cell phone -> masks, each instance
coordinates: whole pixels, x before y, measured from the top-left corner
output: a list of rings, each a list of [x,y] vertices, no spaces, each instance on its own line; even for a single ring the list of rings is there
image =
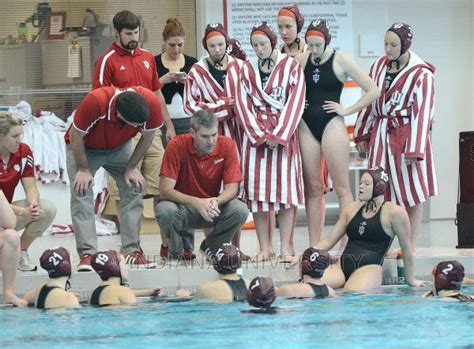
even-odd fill
[[[175,73],[176,76],[181,77],[186,77],[187,75],[187,73],[185,72],[179,72]]]

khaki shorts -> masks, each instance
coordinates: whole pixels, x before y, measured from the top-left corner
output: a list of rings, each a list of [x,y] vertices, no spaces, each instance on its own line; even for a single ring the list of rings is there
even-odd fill
[[[159,182],[160,178],[159,175],[164,154],[164,150],[161,138],[161,130],[157,130],[155,134],[154,139],[149,149],[142,160],[138,165],[138,167],[145,179],[146,186],[144,195],[150,195],[155,196],[159,195]],[[108,182],[107,187],[109,191],[111,198],[118,200],[119,198],[119,194],[117,186],[115,182],[111,176],[108,176]],[[139,132],[132,140],[132,147],[134,150],[141,137]]]

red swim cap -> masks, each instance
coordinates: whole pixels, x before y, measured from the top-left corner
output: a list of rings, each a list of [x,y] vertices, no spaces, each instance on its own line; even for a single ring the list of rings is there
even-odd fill
[[[389,185],[389,177],[388,175],[383,168],[378,166],[374,166],[367,171],[371,176],[373,180],[373,188],[372,199],[379,196],[384,194],[386,190]]]
[[[121,277],[120,265],[120,261],[116,251],[112,250],[106,250],[104,251],[100,251],[91,256],[91,267],[95,270],[102,280],[107,280],[111,277]]]
[[[241,256],[240,251],[237,247],[233,245],[228,243],[223,243],[212,258],[213,266],[216,271],[221,274],[230,274],[235,273],[237,269],[241,267]]]
[[[465,274],[463,265],[457,261],[453,260],[451,261],[443,261],[438,264],[434,272],[435,285],[436,293],[441,290],[461,290],[462,284]]]
[[[202,44],[205,50],[206,49],[207,51],[207,40],[213,36],[217,34],[217,35],[221,35],[225,38],[226,44],[227,46],[228,44],[228,37],[223,25],[220,23],[211,23],[213,24],[208,24],[206,27],[204,36],[202,40]]]
[[[254,34],[265,34],[269,39],[271,43],[272,50],[276,47],[277,41],[277,36],[275,32],[271,26],[265,21],[261,21],[263,22],[260,22],[254,26],[252,28],[250,36],[250,42],[252,42],[252,39],[251,39]]]
[[[40,258],[40,263],[41,267],[47,271],[50,278],[57,278],[71,275],[71,269],[70,254],[68,250],[63,247],[59,247],[52,249],[48,249],[44,251]]]
[[[325,269],[327,269],[331,263],[331,259],[330,255],[328,251],[316,249],[311,247],[304,251],[302,258],[301,267],[301,275],[307,275],[314,278],[320,278],[323,276]]]
[[[297,33],[300,33],[304,25],[304,18],[302,14],[300,12],[299,7],[295,4],[290,4],[292,5],[283,6],[279,11],[277,17],[284,16],[288,16],[294,18],[296,22],[297,26]]]
[[[399,23],[395,23],[386,31],[390,31],[394,33],[400,38],[401,44],[401,51],[400,55],[402,55],[410,48],[412,41],[413,37],[413,33],[412,28],[410,25],[404,23],[398,22]]]
[[[275,288],[272,279],[268,277],[255,277],[251,282],[247,291],[247,300],[250,305],[255,307],[262,308],[269,308],[276,298]]]
[[[231,38],[228,42],[227,53],[228,54],[238,59],[245,60],[247,56],[246,55],[245,51],[241,48],[241,43],[236,39]]]
[[[329,26],[327,21],[323,19],[314,19],[309,25],[305,34],[305,38],[306,40],[307,36],[314,32],[318,32],[322,34],[325,40],[325,48],[330,44],[332,36],[331,35],[329,30]]]

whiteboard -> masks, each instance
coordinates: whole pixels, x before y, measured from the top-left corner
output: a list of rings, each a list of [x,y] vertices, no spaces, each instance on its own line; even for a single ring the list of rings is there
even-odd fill
[[[286,1],[225,0],[224,12],[224,16],[227,27],[227,33],[232,38],[238,39],[249,58],[256,57],[250,44],[250,33],[253,26],[259,22],[266,21],[270,24],[277,34],[279,41],[277,47],[279,47],[283,41],[279,38],[276,17],[278,12],[281,7],[290,3]],[[338,49],[352,57],[354,56],[353,45],[352,22],[352,1],[348,0],[315,0],[311,1],[292,1],[298,5],[301,12],[305,18],[305,23],[299,37],[303,37],[307,27],[313,19],[325,19],[329,22],[330,30],[332,36],[331,47]]]

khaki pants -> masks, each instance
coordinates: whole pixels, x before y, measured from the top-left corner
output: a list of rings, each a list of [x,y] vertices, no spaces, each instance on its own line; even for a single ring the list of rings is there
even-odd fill
[[[111,150],[99,150],[87,149],[85,150],[90,171],[92,175],[102,166],[116,181],[120,195],[120,212],[122,252],[125,256],[132,252],[140,250],[139,232],[140,226],[140,220],[143,209],[143,202],[142,193],[138,192],[133,184],[129,187],[126,183],[124,178],[125,168],[132,154],[131,141]],[[71,215],[75,234],[77,251],[81,257],[85,254],[94,254],[97,250],[97,237],[96,233],[93,196],[92,188],[89,189],[84,196],[80,196],[73,191],[73,184],[78,168],[73,156],[70,146],[67,146],[67,162],[68,172],[71,184]]]
[[[42,236],[43,234],[48,228],[52,223],[56,215],[56,208],[54,204],[50,201],[41,199],[39,203],[40,207],[43,211],[38,219],[32,220],[26,217],[22,216],[16,216],[17,222],[15,230],[19,231],[25,228],[23,234],[29,235],[36,238]],[[28,206],[26,200],[20,200],[11,203],[13,205],[26,208]]]
[[[210,234],[205,238],[205,245],[211,249],[214,254],[223,243],[229,243],[237,231],[245,222],[248,216],[248,210],[245,203],[237,199],[233,199],[227,203],[219,206],[221,213],[213,222],[209,222],[203,219],[198,210],[192,207],[178,204],[165,200],[160,202],[157,206],[155,211],[155,215],[161,230],[168,238],[174,234],[177,235],[188,234],[187,229],[214,228]]]

